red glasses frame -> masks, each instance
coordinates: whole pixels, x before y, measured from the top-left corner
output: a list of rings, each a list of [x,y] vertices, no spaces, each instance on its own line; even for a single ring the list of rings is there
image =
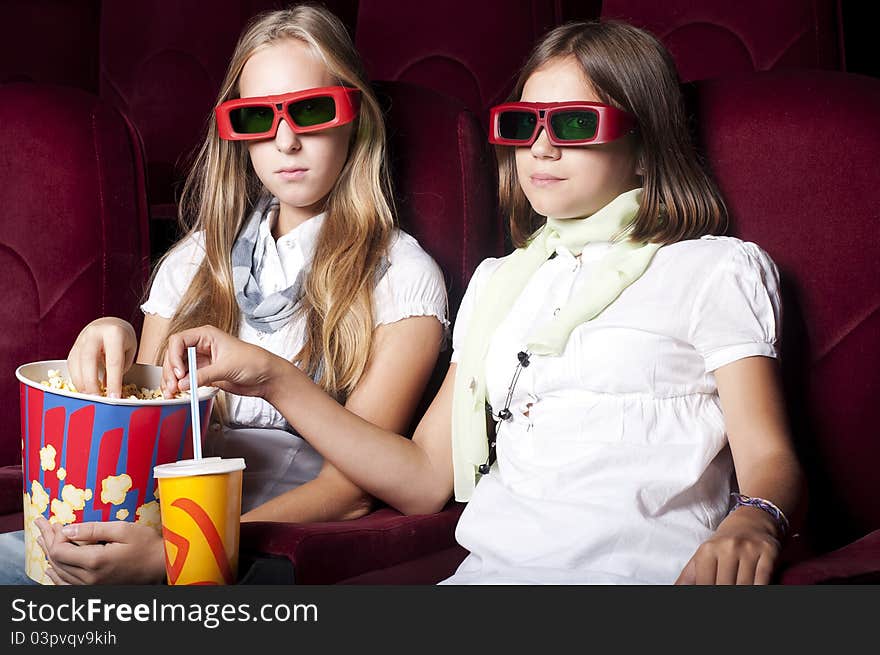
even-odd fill
[[[568,101],[564,102],[514,102],[502,104],[490,109],[490,121],[489,142],[498,145],[521,146],[531,146],[537,138],[541,127],[546,132],[550,143],[555,146],[570,146],[606,143],[617,139],[633,131],[636,126],[635,118],[628,112],[607,104],[582,101]],[[554,132],[550,119],[555,113],[572,110],[586,110],[597,114],[597,126],[596,133],[592,138],[583,140],[571,140],[559,139]],[[537,118],[533,134],[527,139],[506,139],[500,135],[500,119],[503,114],[512,111],[533,113]]]
[[[340,86],[332,86],[310,89],[277,95],[241,98],[226,101],[214,108],[220,139],[233,141],[266,139],[274,137],[281,119],[285,119],[294,132],[300,134],[324,130],[349,123],[356,117],[360,106],[360,89]],[[336,110],[334,119],[326,122],[304,127],[296,125],[287,112],[289,105],[295,102],[317,97],[333,97]],[[245,107],[268,107],[274,111],[274,120],[269,130],[259,133],[239,133],[234,130],[230,116],[231,111]]]

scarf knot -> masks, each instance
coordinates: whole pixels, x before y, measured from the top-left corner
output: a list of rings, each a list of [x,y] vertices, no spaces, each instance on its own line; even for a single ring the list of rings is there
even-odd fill
[[[307,237],[300,239],[300,247],[305,261],[293,281],[284,288],[269,294],[264,293],[259,283],[266,258],[267,245],[260,235],[260,226],[265,221],[269,221],[279,210],[280,204],[277,198],[264,193],[257,202],[251,215],[240,230],[232,249],[231,257],[235,295],[243,318],[251,327],[263,333],[273,333],[287,325],[300,306],[304,292],[305,281],[311,269],[319,232],[310,232]],[[390,266],[389,260],[383,255],[375,271],[374,284],[378,284]]]

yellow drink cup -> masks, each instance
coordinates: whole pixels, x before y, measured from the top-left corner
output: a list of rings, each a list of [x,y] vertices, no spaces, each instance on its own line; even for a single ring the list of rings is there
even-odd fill
[[[215,585],[234,584],[237,577],[241,504],[242,472],[246,464],[242,458],[221,459],[217,456],[195,460],[184,460],[154,467],[154,474],[158,482],[162,529],[164,541],[167,579],[169,585]]]

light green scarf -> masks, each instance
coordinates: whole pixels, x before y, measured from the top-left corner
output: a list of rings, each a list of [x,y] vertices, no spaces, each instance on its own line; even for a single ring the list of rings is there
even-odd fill
[[[488,459],[485,404],[487,399],[485,375],[485,359],[490,339],[534,273],[561,244],[577,256],[587,243],[615,241],[587,284],[578,290],[565,308],[546,324],[539,327],[526,345],[532,354],[557,356],[562,353],[572,330],[579,325],[596,317],[645,271],[660,245],[649,243],[634,243],[626,238],[639,207],[640,188],[623,193],[591,216],[583,219],[549,219],[526,247],[515,250],[490,278],[480,297],[476,298],[457,369],[453,397],[452,436],[455,498],[463,502],[469,500],[476,484],[478,467]]]

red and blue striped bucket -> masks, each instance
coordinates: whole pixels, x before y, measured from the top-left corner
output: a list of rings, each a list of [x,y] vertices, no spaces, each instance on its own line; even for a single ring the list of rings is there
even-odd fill
[[[41,382],[49,379],[49,370],[56,369],[65,380],[68,374],[65,360],[50,360],[23,365],[15,371],[20,384],[23,485],[25,524],[26,574],[36,581],[51,584],[45,573],[47,562],[36,540],[39,533],[32,521],[40,515],[55,523],[99,521],[138,521],[161,530],[156,482],[152,472],[155,466],[193,457],[192,430],[189,398],[144,400],[108,398],[46,387]],[[161,367],[135,364],[125,376],[125,382],[152,389],[161,385]],[[201,425],[206,427],[217,388],[199,388]]]

